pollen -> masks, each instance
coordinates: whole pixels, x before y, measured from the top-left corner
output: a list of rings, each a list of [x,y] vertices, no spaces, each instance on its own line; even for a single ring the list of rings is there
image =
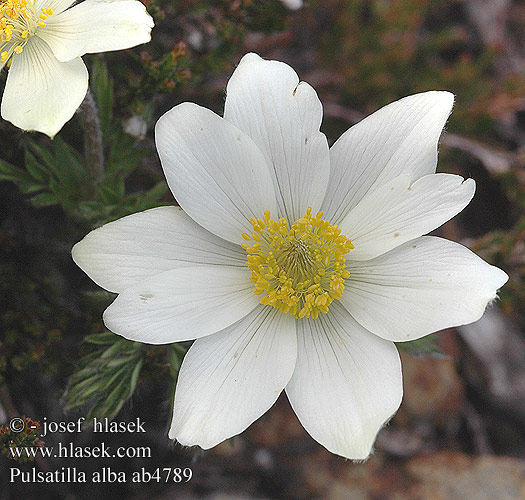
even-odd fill
[[[42,7],[37,12],[37,0],[0,0],[0,64],[9,59],[8,64],[11,62],[13,55],[22,53],[25,46],[37,30],[46,26],[44,20],[54,13],[50,8]]]
[[[259,303],[273,307],[284,313],[288,313],[298,318],[317,318],[320,313],[327,313],[331,303],[341,298],[344,288],[344,281],[351,275],[345,267],[345,255],[354,247],[349,239],[343,235],[338,227],[322,219],[322,211],[313,217],[309,206],[304,216],[293,223],[290,228],[287,219],[272,220],[270,210],[264,213],[263,220],[252,218],[253,234],[242,233],[242,238],[247,241],[241,245],[247,253],[247,265],[252,273],[250,279],[254,284],[254,293],[262,296]]]

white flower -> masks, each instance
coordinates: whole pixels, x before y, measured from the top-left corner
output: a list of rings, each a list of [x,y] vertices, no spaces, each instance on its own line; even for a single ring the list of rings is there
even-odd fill
[[[297,10],[303,7],[303,0],[281,0],[282,4],[288,9],[291,10]]]
[[[224,119],[197,104],[183,103],[165,114],[156,125],[157,146],[169,186],[182,208],[162,207],[125,217],[92,232],[73,248],[74,261],[101,287],[120,294],[104,313],[106,327],[131,340],[157,344],[196,339],[183,361],[178,381],[170,437],[184,444],[209,448],[242,431],[273,405],[283,388],[304,428],[329,451],[352,459],[368,457],[378,431],[398,409],[402,396],[401,364],[393,341],[409,341],[448,327],[477,321],[508,277],[464,247],[438,237],[422,237],[461,211],[471,200],[476,184],[457,175],[435,174],[438,139],[453,104],[453,96],[446,92],[428,92],[407,97],[384,107],[347,131],[330,149],[321,131],[322,106],[313,88],[301,81],[288,65],[249,54],[244,57],[228,83]]]
[[[86,0],[68,9],[75,0],[0,0],[0,70],[6,65],[10,66],[1,106],[1,116],[23,130],[39,131],[53,137],[72,116],[83,100],[88,89],[88,71],[81,58],[82,54],[124,49],[149,41],[153,22],[143,4],[135,0]]]
[[[142,140],[146,137],[147,129],[147,124],[145,120],[141,116],[137,115],[133,115],[127,119],[122,123],[123,129],[126,133],[137,139]]]

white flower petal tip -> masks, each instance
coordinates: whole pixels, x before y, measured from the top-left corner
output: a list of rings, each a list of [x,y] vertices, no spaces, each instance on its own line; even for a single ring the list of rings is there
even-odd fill
[[[293,318],[259,305],[254,311],[233,325],[214,335],[196,340],[183,360],[176,389],[172,422],[168,436],[187,446],[198,446],[208,449],[243,431],[273,405],[293,374],[297,353],[296,325]]]
[[[23,130],[41,132],[52,138],[57,134],[66,122],[70,120],[85,97],[88,87],[88,72],[86,67],[79,57],[65,63],[59,62],[54,56],[45,42],[34,36],[21,53],[13,57],[12,64],[9,70],[1,105],[1,116]]]
[[[300,421],[310,435],[332,453],[354,460],[364,460],[370,455],[377,433],[390,419],[400,406],[403,392],[400,359],[395,345],[372,334],[359,325],[343,307],[337,304],[326,315],[322,315],[315,321],[298,321],[298,357],[294,374],[286,389],[289,400]]]
[[[341,302],[354,318],[368,330],[385,339],[398,342],[414,340],[443,329],[471,323],[481,318],[488,304],[496,298],[497,292],[508,280],[507,274],[500,269],[487,263],[462,245],[440,238],[427,236],[412,240],[376,258],[367,261],[351,262],[350,267],[350,279],[347,280]]]

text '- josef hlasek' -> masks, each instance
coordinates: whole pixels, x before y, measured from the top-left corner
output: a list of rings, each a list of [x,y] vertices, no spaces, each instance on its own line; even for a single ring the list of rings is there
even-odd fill
[[[145,433],[144,422],[138,417],[133,422],[118,422],[110,421],[107,417],[102,420],[95,418],[93,420],[93,432],[98,433]],[[81,417],[75,421],[49,421],[44,417],[41,424],[42,432],[40,436],[44,437],[49,434],[58,433],[78,433],[82,432],[82,428],[85,421],[85,417]]]

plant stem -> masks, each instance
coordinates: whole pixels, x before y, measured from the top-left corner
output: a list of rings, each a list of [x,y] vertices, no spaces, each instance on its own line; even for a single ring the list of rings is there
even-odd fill
[[[82,114],[84,121],[84,153],[87,168],[92,172],[95,186],[102,181],[104,173],[104,158],[102,134],[97,106],[90,88],[87,93],[81,106]]]

